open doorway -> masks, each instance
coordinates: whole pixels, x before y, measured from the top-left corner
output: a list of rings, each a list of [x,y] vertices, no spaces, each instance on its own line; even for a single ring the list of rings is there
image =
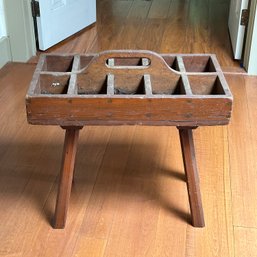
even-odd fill
[[[96,0],[97,22],[83,30],[47,50],[47,52],[76,52],[80,53],[91,52],[96,52],[109,49],[147,49],[162,53],[213,53],[217,55],[219,61],[223,67],[230,67],[239,68],[239,62],[233,59],[233,54],[228,31],[228,20],[230,0],[167,0]],[[25,23],[19,22],[19,24],[25,24],[24,29],[26,33],[19,33],[29,42],[24,46],[18,47],[20,51],[32,48],[36,41],[32,37],[33,30],[27,28],[27,24],[33,24],[33,20],[28,11],[31,0],[24,0],[26,4],[24,8],[14,8],[24,12],[23,18],[27,20]],[[11,8],[11,1],[5,1],[9,3],[9,8]],[[11,17],[14,18],[13,13],[10,9]]]
[[[74,36],[51,48],[46,52],[96,52],[109,49],[146,49],[164,53],[215,53],[223,67],[239,67],[238,62],[233,60],[233,55],[228,30],[229,0],[216,1],[194,0],[190,1],[184,0],[154,0],[150,1],[140,0],[129,1],[119,0],[97,0],[97,24],[82,31]]]

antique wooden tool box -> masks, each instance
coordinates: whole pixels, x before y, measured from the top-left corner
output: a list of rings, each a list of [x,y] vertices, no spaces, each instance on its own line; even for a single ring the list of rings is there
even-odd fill
[[[183,157],[188,187],[189,199],[193,226],[204,227],[204,221],[193,141],[192,130],[199,126],[222,125],[228,124],[231,115],[232,105],[232,96],[215,55],[205,54],[198,55],[166,54],[160,55],[150,51],[121,51],[108,51],[97,54],[78,55],[66,54],[53,54],[41,55],[26,97],[27,118],[30,124],[45,125],[58,125],[66,130],[60,181],[55,214],[54,228],[63,228],[65,224],[74,166],[79,129],[86,125],[153,125],[176,126],[179,130]]]

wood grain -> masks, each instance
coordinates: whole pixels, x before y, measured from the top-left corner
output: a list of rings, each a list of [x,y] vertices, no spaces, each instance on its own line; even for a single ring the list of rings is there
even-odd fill
[[[247,121],[252,127],[255,121],[255,91],[256,78],[228,75],[227,79],[235,97],[236,105],[231,125],[227,128],[218,127],[198,128],[194,134],[197,160],[201,182],[202,198],[205,211],[206,227],[201,231],[190,226],[190,215],[182,160],[179,144],[179,138],[175,128],[169,127],[86,127],[81,133],[76,170],[67,225],[64,231],[53,230],[49,225],[49,221],[53,214],[57,190],[58,167],[61,161],[62,144],[64,134],[60,128],[35,126],[29,126],[26,120],[24,102],[24,97],[35,66],[20,64],[12,64],[5,67],[0,78],[0,103],[2,108],[0,134],[1,141],[0,196],[1,207],[0,214],[0,253],[4,256],[48,256],[61,255],[67,257],[84,251],[81,245],[86,241],[90,251],[96,247],[95,254],[122,255],[127,235],[126,230],[121,230],[121,224],[125,223],[131,233],[128,238],[130,248],[125,247],[127,255],[142,256],[145,252],[150,256],[234,256],[234,248],[239,255],[244,249],[247,253],[255,253],[254,244],[247,244],[247,250],[240,234],[234,236],[235,225],[246,224],[255,226],[255,187],[243,186],[237,181],[248,180],[242,183],[254,184],[255,178],[254,162],[256,154],[253,135],[243,122],[245,117],[252,117]],[[242,139],[248,137],[254,142],[238,144]],[[249,241],[255,240],[250,231]],[[239,198],[245,204],[237,204]],[[138,224],[143,229],[139,229],[134,224]],[[249,103],[252,109],[245,108]],[[138,208],[143,211],[137,213]]]
[[[205,212],[205,223],[206,225],[204,229],[195,229],[190,226],[187,227],[186,240],[186,251],[185,256],[230,256],[234,256],[234,245],[236,242],[233,237],[233,230],[231,202],[231,198],[229,193],[231,193],[227,178],[230,173],[229,165],[228,144],[226,128],[221,127],[211,128],[201,128],[195,129],[194,138],[196,150],[196,155],[201,183],[202,199]]]
[[[151,7],[148,14],[148,18],[151,19],[165,19],[167,17],[169,10],[170,5],[172,1],[173,0],[153,0],[151,6]]]
[[[105,51],[98,54],[82,55],[42,55],[39,61],[26,97],[28,120],[31,124],[70,126],[97,125],[122,125],[126,124],[191,126],[206,125],[223,125],[228,123],[231,113],[232,97],[220,67],[214,55],[174,55],[170,54],[160,55],[151,51],[141,50],[115,50],[111,51]],[[108,64],[112,59],[112,65]]]
[[[230,145],[235,143],[235,147],[230,147],[229,149],[231,164],[232,198],[233,202],[233,218],[235,226],[253,227],[257,227],[257,219],[256,215],[257,201],[257,182],[253,178],[257,168],[256,157],[253,153],[255,153],[257,148],[257,139],[256,130],[257,126],[256,113],[257,109],[256,108],[256,77],[249,77],[245,78],[243,77],[227,76],[228,82],[232,85],[232,89],[234,92],[235,101],[234,112],[229,129],[229,139]]]
[[[95,257],[102,257],[104,254],[105,249],[107,242],[107,240],[91,238],[84,237],[80,237],[78,244],[76,247],[72,256],[77,257],[88,257],[86,256]]]
[[[257,229],[255,228],[251,228],[235,227],[235,239],[238,243],[236,244],[235,253],[235,257],[249,257],[247,256],[256,257],[257,255],[257,243],[256,245],[257,239]]]
[[[190,126],[207,125],[223,125],[228,124],[231,110],[231,100],[227,99],[211,98],[199,99],[195,98],[192,102],[191,98],[176,98],[178,99],[167,98],[150,100],[145,98],[138,101],[132,98],[125,101],[121,98],[100,98],[83,100],[83,98],[73,98],[61,99],[57,97],[53,97],[50,99],[38,97],[27,101],[27,109],[29,122],[32,124],[69,126],[98,125],[128,125],[132,124],[157,125]]]
[[[133,132],[126,128],[100,127],[89,126],[81,131],[76,170],[66,231],[53,230],[49,225],[49,220],[53,214],[57,189],[57,177],[60,164],[64,132],[59,128],[40,126],[28,126],[26,119],[24,99],[35,65],[10,64],[0,71],[0,107],[1,111],[0,142],[0,256],[50,256],[61,256],[68,257],[85,253],[84,242],[91,256],[103,256],[110,254],[122,257],[124,244],[128,256],[158,256],[198,257],[227,256],[256,256],[256,176],[255,160],[257,155],[254,130],[256,122],[255,112],[256,104],[256,77],[226,76],[235,98],[235,107],[231,125],[226,129],[218,127],[198,128],[194,134],[197,160],[201,182],[203,205],[205,209],[206,227],[200,231],[189,226],[190,216],[183,166],[178,137],[176,129],[172,127],[143,127],[137,126]],[[97,52],[101,50],[111,49],[110,43],[119,48],[145,48],[146,41],[149,49],[159,49],[158,52],[190,52],[192,48],[190,42],[194,41],[194,51],[204,50],[216,53],[223,69],[227,71],[240,69],[237,62],[232,61],[227,29],[227,9],[230,1],[173,0],[169,11],[172,15],[164,20],[165,30],[169,29],[161,46],[155,45],[163,39],[148,40],[148,34],[138,45],[136,39],[146,24],[148,10],[152,2],[139,0],[133,1],[102,0],[97,2],[102,21],[48,51],[51,52]],[[188,11],[197,3],[204,2],[208,7],[209,16],[208,23],[197,28],[209,27],[210,39],[199,44],[199,36],[202,32],[189,32]],[[88,205],[92,192],[102,202],[109,198],[108,208],[99,208],[98,217],[108,217],[110,208],[114,211],[102,226],[100,218],[98,229],[94,230],[96,221],[84,223],[90,227],[92,237],[86,237],[86,228],[82,224],[86,216],[94,215],[94,203],[88,210]],[[114,192],[110,188],[115,186],[115,197],[110,193],[103,194],[100,184],[94,189],[95,180],[105,181],[104,173],[112,174],[113,168],[120,175],[119,179],[106,186],[108,192]],[[124,226],[134,228],[128,238],[130,248],[125,246],[127,232],[118,225],[128,217],[130,221]],[[134,14],[140,17],[140,10],[135,7],[142,4],[142,20],[135,21],[126,34],[126,29],[133,21],[133,9],[139,12]],[[103,229],[109,220],[112,222],[110,230]],[[107,235],[107,239],[98,239],[95,235]],[[137,216],[133,206],[142,210]],[[205,14],[198,12],[198,20],[208,20],[199,17]],[[148,223],[140,214],[147,214]],[[117,155],[122,159],[108,159]],[[125,159],[129,160],[126,164],[121,162]],[[147,212],[141,209],[147,205]],[[128,153],[127,147],[134,149]],[[101,168],[103,157],[105,165]],[[122,5],[131,7],[122,9]],[[140,224],[139,230],[134,224]],[[148,204],[145,200],[153,199]],[[239,224],[247,226],[238,228]],[[104,156],[107,148],[108,156]],[[32,62],[38,62],[36,57]],[[156,211],[159,215],[156,221]]]
[[[101,163],[99,170],[99,175],[95,183],[94,188],[96,189],[90,198],[81,227],[80,234],[90,237],[104,239],[108,239],[115,215],[116,205],[116,200],[118,197],[117,185],[118,186],[126,165],[128,156],[130,151],[130,146],[133,136],[135,128],[131,127],[124,127],[124,129],[120,129],[119,127],[114,127],[110,139],[111,141],[106,148],[105,156]]]

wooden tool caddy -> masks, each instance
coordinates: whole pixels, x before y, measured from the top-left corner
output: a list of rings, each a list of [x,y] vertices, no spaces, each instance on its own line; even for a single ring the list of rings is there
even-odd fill
[[[65,226],[66,217],[72,181],[79,129],[86,125],[153,125],[176,126],[179,130],[184,163],[186,173],[191,213],[193,226],[204,227],[204,221],[192,135],[192,130],[198,126],[223,125],[228,124],[231,115],[232,105],[232,96],[215,56],[207,54],[196,55],[168,54],[159,55],[149,51],[122,51],[108,51],[97,54],[77,55],[65,54],[53,54],[41,55],[28,92],[26,97],[27,117],[29,123],[40,125],[58,125],[66,129],[62,168],[56,207],[54,227],[61,228]]]

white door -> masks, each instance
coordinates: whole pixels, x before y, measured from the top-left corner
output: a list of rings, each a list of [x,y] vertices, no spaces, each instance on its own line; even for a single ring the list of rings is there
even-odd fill
[[[79,31],[92,23],[96,22],[96,0],[38,0],[40,9],[40,15],[37,19],[37,24],[39,47],[40,50],[45,50],[61,41]]]
[[[229,21],[229,28],[232,46],[234,53],[234,58],[237,59],[241,59],[242,55],[243,46],[245,33],[245,25],[241,25],[241,21],[242,11],[248,9],[248,4],[249,0],[231,0],[230,4]]]

